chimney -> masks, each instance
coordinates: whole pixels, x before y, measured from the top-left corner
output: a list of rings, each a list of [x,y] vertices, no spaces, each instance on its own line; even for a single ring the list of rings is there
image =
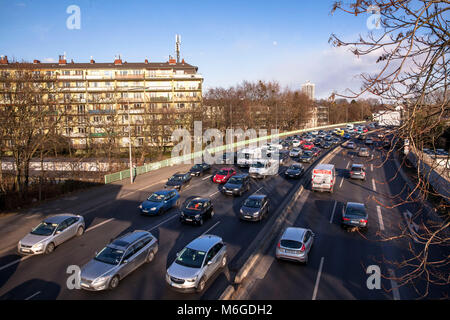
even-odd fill
[[[0,58],[0,64],[8,64],[8,61],[7,56],[3,56],[3,54]]]
[[[65,55],[59,55],[59,63],[60,65],[64,65],[67,64],[66,58]]]
[[[33,62],[35,64],[39,64],[40,62],[40,61],[35,59]]]
[[[185,64],[185,60],[183,58],[182,60],[182,64]]]
[[[145,59],[145,64],[148,64],[148,59]]]
[[[91,56],[90,61],[91,64],[94,64],[96,62],[93,60],[93,56]]]
[[[74,60],[72,58],[71,60],[71,64],[74,64]]]
[[[122,61],[120,55],[119,56],[115,58],[114,64],[117,65],[121,65],[122,63]]]
[[[176,64],[176,59],[170,56],[169,57],[169,64],[174,65],[172,64]]]

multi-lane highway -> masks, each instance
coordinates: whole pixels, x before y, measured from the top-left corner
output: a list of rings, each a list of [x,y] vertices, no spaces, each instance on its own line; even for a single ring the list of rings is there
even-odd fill
[[[0,252],[0,298],[9,299],[217,299],[231,282],[249,253],[247,249],[266,223],[272,223],[271,218],[258,222],[246,222],[239,219],[239,208],[248,195],[262,193],[269,195],[272,209],[278,207],[292,188],[296,187],[298,180],[287,180],[283,174],[291,160],[280,169],[279,174],[262,180],[252,180],[250,190],[241,197],[232,197],[221,194],[219,186],[211,181],[210,174],[193,178],[189,186],[181,191],[181,202],[192,196],[211,197],[216,212],[213,219],[207,220],[201,227],[181,224],[178,219],[179,210],[175,208],[157,217],[140,216],[137,206],[153,192],[162,189],[166,180],[175,172],[189,170],[189,165],[165,168],[139,177],[133,185],[120,183],[96,188],[47,203],[35,209],[31,215],[12,216],[0,219],[0,240],[4,245]],[[381,199],[395,193],[400,186],[380,183],[395,174],[395,168],[391,161],[379,168],[381,162],[380,153],[374,150],[374,157],[363,161],[367,165],[368,178],[364,183],[347,179],[348,166],[353,162],[361,162],[354,152],[336,147],[340,150],[328,161],[336,165],[338,176],[334,193],[312,193],[307,184],[295,207],[299,214],[292,224],[311,228],[317,235],[308,266],[273,260],[273,250],[269,252],[257,272],[257,278],[243,298],[258,299],[374,299],[414,298],[410,290],[402,288],[390,292],[367,290],[365,268],[377,259],[396,256],[405,252],[403,245],[383,244],[377,241],[377,231],[392,233],[402,218],[398,211],[389,211],[378,207],[373,198]],[[120,282],[119,287],[112,291],[92,292],[67,288],[67,268],[71,265],[83,266],[113,238],[137,229],[148,230],[159,239],[159,250],[152,263],[144,265]],[[195,238],[207,233],[222,237],[228,248],[228,266],[209,281],[204,292],[184,294],[173,291],[166,285],[165,276],[167,268],[174,260],[178,251]],[[50,255],[20,257],[13,245],[44,217],[63,212],[70,212],[83,215],[86,221],[86,233],[63,244]],[[342,231],[339,225],[340,214],[343,204],[348,201],[365,202],[369,209],[369,231],[364,235]],[[383,288],[391,289],[396,284],[389,280],[383,280]],[[212,171],[220,169],[223,165],[214,165]],[[386,271],[380,261],[382,272]]]

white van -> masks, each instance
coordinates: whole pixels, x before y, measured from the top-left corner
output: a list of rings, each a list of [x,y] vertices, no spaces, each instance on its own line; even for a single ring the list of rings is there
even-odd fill
[[[332,193],[333,191],[336,178],[335,167],[333,164],[319,164],[314,168],[312,172],[312,176],[311,187],[313,191],[328,191]]]
[[[257,160],[261,158],[262,158],[262,152],[261,148],[243,148],[245,149],[241,149],[238,153],[237,160],[237,165],[240,167],[248,167],[252,165]]]
[[[249,175],[253,178],[265,178],[266,176],[275,175],[278,173],[279,165],[278,161],[274,160],[259,159],[255,163],[250,166],[249,171]]]
[[[350,130],[353,130],[354,129],[354,125],[352,124],[347,124],[346,128]]]

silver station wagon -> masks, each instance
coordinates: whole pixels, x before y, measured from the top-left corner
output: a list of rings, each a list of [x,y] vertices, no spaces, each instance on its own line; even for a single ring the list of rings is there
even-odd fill
[[[18,253],[25,255],[35,255],[44,253],[49,254],[54,251],[55,247],[70,239],[75,236],[81,236],[84,232],[85,224],[84,219],[82,216],[71,214],[62,214],[53,216],[47,218],[31,231],[31,232],[18,242]]]
[[[213,235],[204,235],[197,238],[191,242],[177,254],[177,258],[167,270],[166,277],[166,281],[174,290],[184,292],[190,292],[194,291],[201,292],[204,290],[207,281],[218,270],[225,267],[227,263],[227,251],[226,246],[220,237]]]
[[[158,250],[158,240],[150,232],[137,230],[129,233],[114,240],[103,249],[89,262],[81,268],[81,288],[86,290],[97,291],[116,288],[121,280],[140,266],[145,263],[150,263],[154,258]]]
[[[276,258],[279,259],[291,260],[301,262],[306,264],[308,261],[308,256],[311,248],[314,241],[314,234],[311,230],[302,228],[292,227],[288,227],[283,233],[277,245],[276,252]]]

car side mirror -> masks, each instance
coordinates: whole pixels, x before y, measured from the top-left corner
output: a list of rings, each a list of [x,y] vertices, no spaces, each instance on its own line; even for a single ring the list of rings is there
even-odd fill
[[[95,256],[99,255],[98,254],[98,251],[95,251]]]
[[[212,263],[211,259],[210,261],[207,262],[207,265],[211,265]]]
[[[61,232],[59,229],[57,232],[56,230],[56,234],[60,234]]]
[[[128,260],[126,259],[122,261],[122,264],[127,264],[128,262]]]
[[[180,252],[177,252],[176,255],[178,258],[180,256]]]

